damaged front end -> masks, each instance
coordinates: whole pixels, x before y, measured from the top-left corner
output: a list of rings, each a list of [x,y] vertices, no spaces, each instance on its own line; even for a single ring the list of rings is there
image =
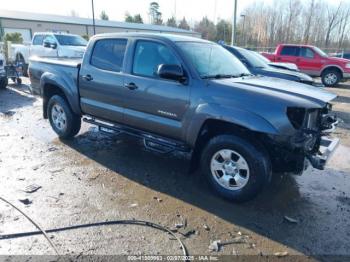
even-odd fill
[[[338,120],[336,116],[331,114],[332,104],[327,104],[324,108],[318,109],[310,109],[288,108],[287,113],[289,119],[293,126],[297,131],[296,135],[292,137],[290,142],[303,157],[305,162],[305,157],[309,161],[314,168],[324,170],[326,164],[339,143],[339,139],[328,136],[335,130],[338,123]],[[303,162],[304,167],[305,169],[305,164]]]
[[[338,123],[337,117],[331,114],[331,105],[327,104],[322,108],[312,108],[310,109],[294,107],[288,107],[287,112],[287,116],[294,130],[290,135],[269,136],[263,141],[269,152],[273,166],[273,171],[278,173],[283,172],[298,174],[302,174],[307,168],[310,163],[314,168],[323,170],[327,162],[339,143],[339,139],[329,137],[330,133],[334,131]]]

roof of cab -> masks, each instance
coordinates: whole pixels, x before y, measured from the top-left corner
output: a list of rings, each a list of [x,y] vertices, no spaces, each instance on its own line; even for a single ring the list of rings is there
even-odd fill
[[[93,38],[95,39],[106,38],[121,37],[146,38],[150,38],[164,40],[169,40],[173,42],[195,42],[212,43],[214,42],[212,42],[195,37],[179,35],[174,34],[158,33],[135,33],[132,32],[128,33],[107,33],[95,35]]]

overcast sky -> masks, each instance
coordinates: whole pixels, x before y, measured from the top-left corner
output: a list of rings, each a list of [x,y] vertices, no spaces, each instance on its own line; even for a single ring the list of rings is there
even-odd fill
[[[163,19],[165,20],[175,14],[175,9],[177,20],[185,16],[191,24],[195,21],[199,20],[205,15],[214,20],[217,18],[231,19],[233,14],[233,4],[234,0],[157,0],[160,6],[160,10],[163,14]],[[3,9],[51,14],[64,15],[70,15],[72,10],[76,11],[80,17],[92,17],[91,10],[91,0],[14,0],[14,2],[7,0],[1,0],[0,8]],[[94,0],[95,4],[95,10],[97,17],[104,9],[111,20],[123,21],[126,12],[133,14],[141,13],[145,23],[148,23],[148,11],[149,3],[154,0]],[[254,2],[258,1],[272,4],[273,0],[238,0],[238,16],[245,7]],[[325,0],[334,3],[342,0]]]

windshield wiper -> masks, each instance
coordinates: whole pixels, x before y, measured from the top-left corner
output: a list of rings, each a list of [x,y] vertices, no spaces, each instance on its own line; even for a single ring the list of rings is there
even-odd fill
[[[247,73],[244,73],[236,75],[233,77],[238,78],[248,76],[253,76],[253,74]]]
[[[202,76],[202,79],[216,79],[231,78],[236,77],[235,75],[225,74],[217,74],[215,75],[210,75]]]

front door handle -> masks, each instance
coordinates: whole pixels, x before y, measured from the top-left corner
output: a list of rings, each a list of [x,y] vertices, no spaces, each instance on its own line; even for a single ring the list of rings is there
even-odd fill
[[[92,81],[93,79],[93,77],[92,76],[88,74],[89,75],[82,76],[83,79],[87,81]]]
[[[132,83],[125,84],[124,86],[130,90],[134,90],[138,88],[138,86],[134,83],[130,82]]]

